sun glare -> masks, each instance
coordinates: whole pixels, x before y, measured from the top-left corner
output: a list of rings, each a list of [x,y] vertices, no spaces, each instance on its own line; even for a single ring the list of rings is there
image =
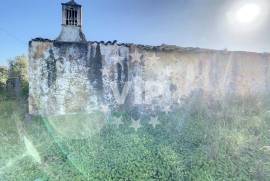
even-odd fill
[[[269,2],[265,0],[249,0],[249,2],[246,1],[248,0],[238,0],[240,1],[233,2],[226,12],[226,16],[228,24],[226,26],[228,25],[228,27],[232,33],[241,33],[241,37],[243,34],[243,36],[248,34],[250,36],[252,32],[253,33],[255,33],[253,35],[262,28],[265,24],[269,14],[268,11],[269,6]]]
[[[260,5],[254,4],[247,4],[239,8],[237,12],[236,13],[236,18],[239,23],[243,23],[245,24],[252,23],[258,19],[259,17],[260,19],[261,9],[259,6]]]

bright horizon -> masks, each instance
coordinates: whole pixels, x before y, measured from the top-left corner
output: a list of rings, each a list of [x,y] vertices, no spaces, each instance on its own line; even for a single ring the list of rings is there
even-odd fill
[[[172,0],[168,2],[161,0],[139,0],[135,1],[117,0],[108,2],[104,0],[93,0],[89,1],[77,0],[83,7],[83,29],[88,41],[111,41],[116,40],[123,43],[129,43],[153,45],[169,44],[184,47],[196,47],[214,49],[225,49],[236,51],[270,52],[270,36],[267,35],[270,28],[269,7],[270,3],[265,0],[224,0],[220,1],[210,0],[199,1],[195,0]],[[0,37],[1,41],[0,48],[1,52],[0,57],[0,65],[7,65],[7,59],[23,54],[27,55],[28,51],[28,41],[34,38],[38,37],[54,39],[59,35],[61,28],[61,3],[67,1],[27,0],[29,1],[10,0],[1,3],[0,12],[0,16],[2,19],[0,26]]]

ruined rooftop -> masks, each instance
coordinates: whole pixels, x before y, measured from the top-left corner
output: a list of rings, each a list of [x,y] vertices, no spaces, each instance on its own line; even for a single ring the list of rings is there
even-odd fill
[[[31,42],[45,42],[69,44],[80,44],[84,43],[104,45],[114,45],[121,46],[130,47],[134,46],[144,50],[155,51],[168,51],[183,52],[202,53],[211,53],[216,52],[226,54],[233,52],[236,53],[244,53],[257,54],[270,56],[270,53],[266,52],[258,52],[238,51],[231,51],[226,49],[222,50],[211,49],[195,47],[182,47],[175,45],[169,45],[165,44],[154,46],[150,45],[146,45],[130,43],[120,43],[116,40],[112,41],[106,41],[108,42],[102,41],[97,41],[77,42],[60,42],[56,40],[54,40],[43,38],[37,37],[39,38],[32,39],[29,43],[30,46],[31,44]]]

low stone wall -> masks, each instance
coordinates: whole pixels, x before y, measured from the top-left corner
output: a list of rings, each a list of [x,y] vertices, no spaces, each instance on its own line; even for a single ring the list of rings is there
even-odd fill
[[[147,109],[169,111],[176,104],[181,103],[181,100],[191,95],[195,92],[200,92],[204,94],[218,99],[230,94],[242,96],[257,95],[268,93],[270,86],[270,55],[257,53],[220,51],[195,48],[182,48],[174,46],[155,46],[157,47],[139,45],[96,42],[74,43],[67,43],[42,39],[34,39],[29,44],[29,63],[30,67],[29,79],[30,83],[29,108],[30,114],[62,114],[82,112],[90,112],[97,109],[101,109],[105,111],[109,108],[114,109],[121,107],[132,109]]]

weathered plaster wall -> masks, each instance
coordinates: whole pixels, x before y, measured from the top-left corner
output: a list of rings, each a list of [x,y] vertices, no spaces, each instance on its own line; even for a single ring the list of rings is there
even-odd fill
[[[270,88],[269,77],[270,79],[270,55],[245,52],[236,52],[220,51],[191,48],[183,48],[172,46],[161,46],[155,47],[126,44],[100,43],[96,42],[80,43],[66,43],[41,39],[35,39],[29,43],[30,71],[30,85],[29,110],[31,114],[61,114],[79,112],[84,111],[89,112],[95,109],[99,109],[101,105],[108,105],[112,108],[117,108],[120,102],[116,95],[115,88],[128,93],[127,98],[123,107],[133,109],[156,109],[165,110],[169,107],[180,102],[182,98],[188,97],[195,92],[199,91],[217,98],[221,98],[228,94],[234,94],[243,96],[247,96],[253,94],[257,95],[267,93]]]

